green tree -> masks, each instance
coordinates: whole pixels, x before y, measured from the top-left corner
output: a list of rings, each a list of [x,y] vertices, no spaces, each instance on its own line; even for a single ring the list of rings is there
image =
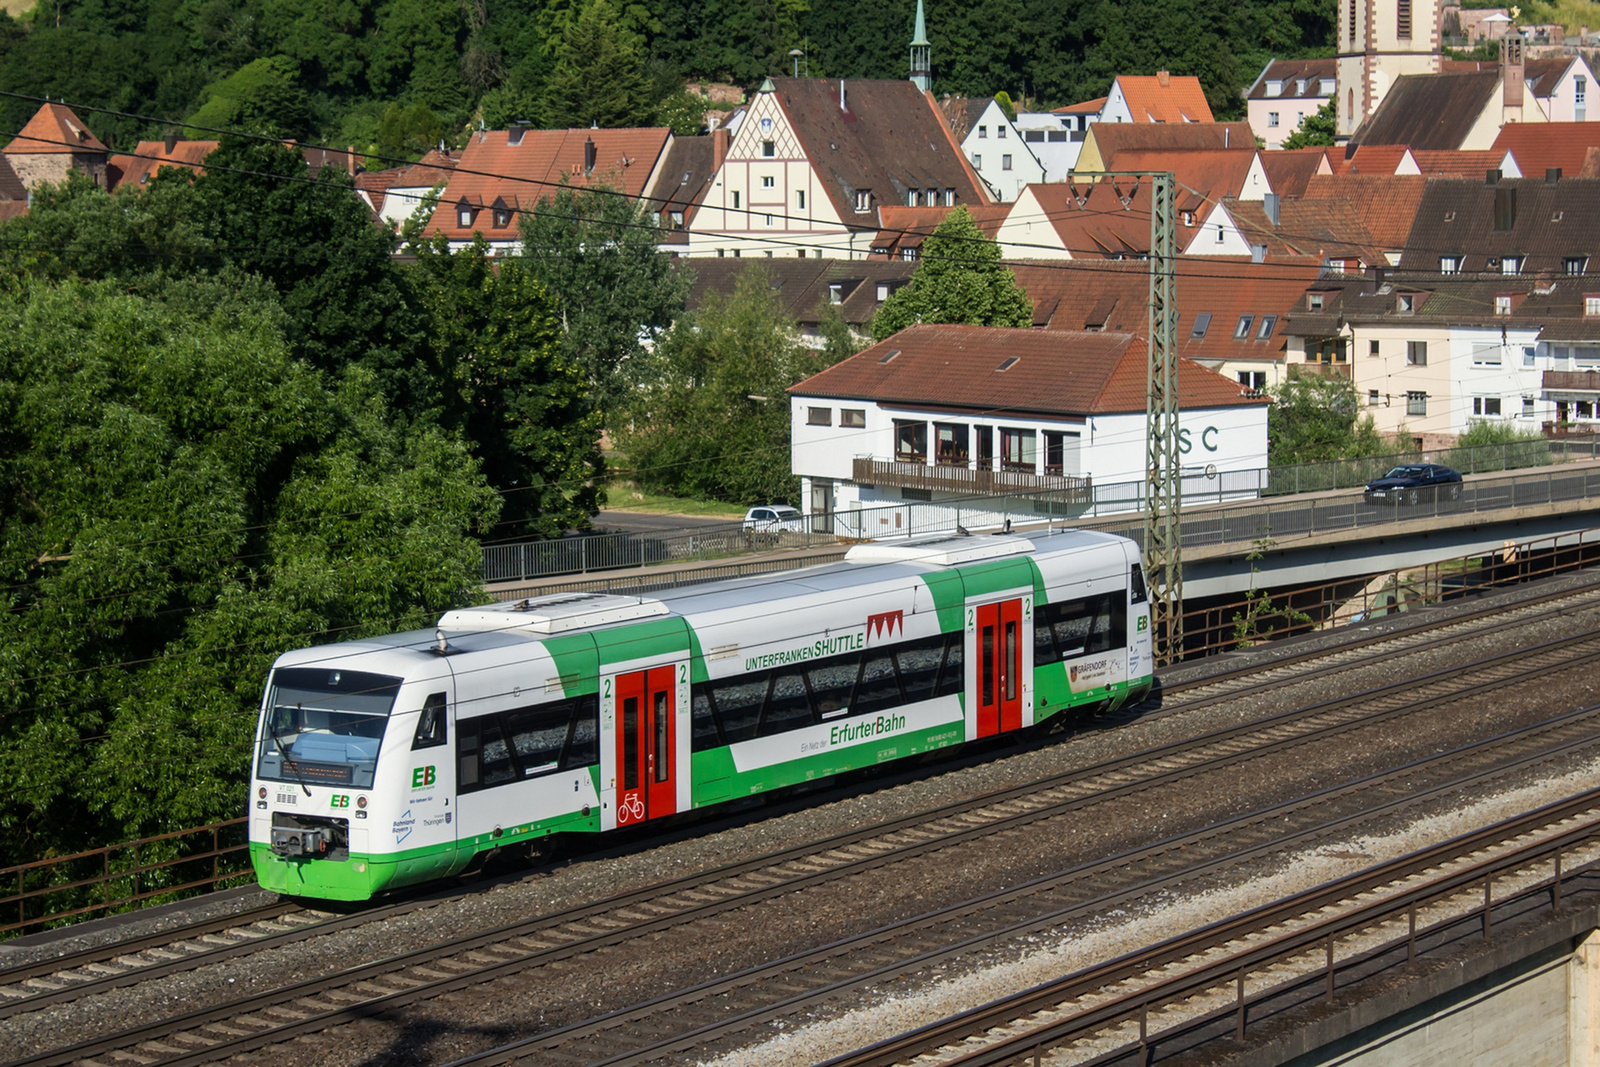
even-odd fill
[[[297,353],[318,368],[338,373],[357,362],[372,369],[391,404],[409,418],[437,414],[437,372],[418,356],[420,326],[402,274],[392,258],[396,236],[372,223],[370,211],[353,193],[350,177],[331,167],[312,177],[301,154],[279,144],[227,141],[208,160],[208,171],[195,182],[196,221],[216,244],[221,261],[270,281],[292,321],[291,339]]]
[[[519,261],[493,265],[481,236],[473,247],[452,253],[445,237],[417,246],[414,288],[429,314],[428,337],[445,383],[444,420],[467,435],[489,481],[505,498],[498,536],[559,537],[567,528],[584,528],[598,508],[603,465],[599,450],[601,423],[585,373],[567,361],[552,299]]]
[[[252,713],[270,659],[288,648],[424,622],[477,587],[478,550],[470,532],[492,524],[499,504],[459,440],[434,428],[397,429],[367,371],[355,368],[337,391],[291,353],[273,289],[256,280],[230,278],[148,279],[141,290],[122,282],[24,280],[0,296],[0,360],[9,368],[0,392],[0,561],[6,572],[0,626],[0,770],[12,786],[0,801],[0,843],[18,861],[235,815],[247,776]]]
[[[293,63],[282,57],[269,57],[256,60],[208,87],[203,94],[203,102],[186,120],[196,128],[188,132],[193,137],[215,136],[207,130],[223,129],[247,131],[275,137],[304,138],[312,127],[312,114],[306,94],[299,84]]]
[[[1385,443],[1376,430],[1371,416],[1362,414],[1356,390],[1352,380],[1340,377],[1308,374],[1285,382],[1277,389],[1274,401],[1268,412],[1269,460],[1273,466],[1351,458],[1386,453]]]
[[[644,53],[638,40],[619,25],[618,11],[608,0],[589,0],[567,26],[556,53],[558,57],[544,90],[541,115],[545,126],[552,128],[586,127],[592,125],[609,128],[647,126],[653,119],[653,102],[644,69]]]
[[[601,411],[609,414],[634,380],[631,367],[645,351],[644,341],[672,324],[682,313],[693,277],[658,250],[659,231],[651,208],[603,187],[580,189],[565,187],[520,220],[524,265],[555,299],[567,362],[584,370]]]
[[[1010,270],[1003,265],[998,244],[984,236],[966,208],[958,207],[929,235],[910,283],[889,296],[873,318],[872,331],[874,340],[881,340],[913,323],[955,323],[993,326],[1028,327],[1032,320],[1032,305]]]
[[[1331,99],[1314,113],[1306,116],[1302,120],[1300,126],[1283,141],[1282,149],[1296,149],[1308,147],[1331,146],[1335,144],[1336,120],[1335,100]]]
[[[790,409],[785,389],[824,367],[826,356],[795,342],[793,323],[785,319],[774,297],[766,271],[755,263],[742,275],[731,298],[710,297],[694,315],[684,317],[662,337],[649,363],[650,379],[633,396],[618,440],[642,489],[743,504],[797,500],[799,487],[789,465]]]

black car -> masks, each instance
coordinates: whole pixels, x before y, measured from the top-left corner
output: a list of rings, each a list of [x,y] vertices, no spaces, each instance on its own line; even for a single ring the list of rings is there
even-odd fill
[[[1435,464],[1411,464],[1396,467],[1380,478],[1368,483],[1365,490],[1365,500],[1370,503],[1418,504],[1422,499],[1435,498],[1459,499],[1461,491],[1461,475],[1451,468]]]

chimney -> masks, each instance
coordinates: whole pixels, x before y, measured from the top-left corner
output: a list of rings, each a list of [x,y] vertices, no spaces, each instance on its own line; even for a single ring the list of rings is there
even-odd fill
[[[175,150],[176,144],[178,139],[177,132],[169,130],[165,135],[164,142],[165,150],[166,154],[171,155]]]
[[[1166,70],[1158,70],[1156,77],[1160,86],[1167,87],[1170,85],[1170,73]]]
[[[841,79],[839,85],[839,105],[841,112],[848,112],[847,96],[844,79]]]
[[[1224,147],[1226,148],[1230,147],[1231,137],[1231,128],[1224,124]]]
[[[1253,243],[1250,245],[1251,251],[1251,262],[1257,264],[1263,263],[1267,248],[1266,244]]]
[[[711,134],[712,153],[711,173],[715,174],[719,171],[727,155],[730,139],[729,131],[724,126],[713,130]]]
[[[597,150],[592,138],[586,138],[584,149],[584,173],[586,177],[592,175],[595,167],[597,155]]]
[[[1545,175],[1546,185],[1554,185],[1558,183],[1562,174],[1561,168],[1557,167],[1546,168]]]
[[[528,128],[527,124],[521,121],[512,122],[508,130],[508,146],[519,146]]]
[[[357,159],[353,145],[347,145],[346,156],[346,163],[348,172],[352,178],[356,176],[357,170]]]
[[[1266,193],[1263,198],[1263,205],[1265,213],[1270,223],[1275,227],[1280,226],[1280,196],[1276,193]]]
[[[1493,186],[1498,185],[1502,177],[1502,171],[1498,169],[1490,169],[1486,171],[1486,185]]]

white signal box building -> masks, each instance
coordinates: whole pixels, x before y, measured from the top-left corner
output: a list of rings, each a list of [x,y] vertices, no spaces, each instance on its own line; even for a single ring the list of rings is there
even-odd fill
[[[913,326],[790,388],[792,471],[801,478],[807,513],[831,516],[837,532],[872,536],[884,531],[854,529],[850,513],[905,501],[952,502],[980,495],[1010,499],[1010,509],[1060,516],[1084,514],[1099,492],[1104,512],[1107,487],[1140,483],[1145,463],[1147,343],[1136,334],[926,324]],[[1268,398],[1189,360],[1179,360],[1181,452],[1185,472],[1201,475],[1266,466]]]

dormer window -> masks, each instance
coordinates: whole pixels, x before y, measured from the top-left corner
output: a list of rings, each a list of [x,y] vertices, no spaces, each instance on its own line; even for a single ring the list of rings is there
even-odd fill
[[[863,189],[855,191],[854,202],[854,210],[859,213],[866,213],[870,208],[870,201],[871,197],[870,190]]]
[[[1269,80],[1266,84],[1266,96],[1271,97],[1276,97],[1281,96],[1282,92],[1283,84],[1282,80]]]
[[[1308,293],[1306,297],[1307,305],[1307,309],[1313,311],[1319,311],[1323,309],[1324,305],[1324,294],[1320,293]]]
[[[496,229],[504,229],[509,225],[511,217],[511,211],[506,208],[495,208],[493,215],[493,227]]]
[[[954,206],[955,202],[955,190],[952,188],[946,188],[943,192],[943,202],[944,206]]]
[[[1587,270],[1587,256],[1569,256],[1563,258],[1563,273],[1570,276],[1583,275]]]
[[[1512,295],[1495,295],[1494,312],[1496,316],[1509,316],[1512,311]]]
[[[1519,274],[1523,260],[1522,257],[1513,255],[1502,257],[1501,262],[1501,273],[1504,275],[1514,275]]]
[[[684,212],[679,210],[669,212],[670,225],[674,229],[682,229],[684,225]]]
[[[1414,310],[1415,299],[1413,294],[1402,293],[1397,295],[1396,302],[1396,311],[1400,313],[1412,313]]]
[[[837,305],[842,303],[843,299],[843,288],[841,284],[837,283],[833,283],[829,285],[829,299],[831,304]]]
[[[1304,95],[1307,87],[1307,80],[1302,78],[1300,79],[1296,79],[1295,86],[1296,95]]]
[[[473,221],[474,212],[469,202],[464,199],[457,204],[458,221],[458,225],[463,228],[470,227]]]
[[[1439,270],[1442,275],[1450,275],[1457,274],[1460,269],[1460,256],[1441,256],[1439,260]]]

